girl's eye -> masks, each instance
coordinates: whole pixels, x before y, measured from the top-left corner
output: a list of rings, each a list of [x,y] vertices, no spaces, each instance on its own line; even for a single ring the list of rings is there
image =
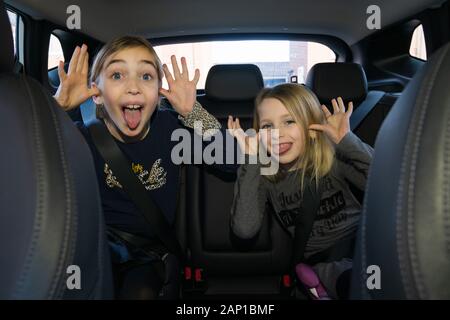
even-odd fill
[[[147,73],[148,74],[145,74],[142,76],[143,80],[148,81],[152,79],[151,75]]]
[[[272,126],[269,124],[263,124],[261,127],[261,129],[268,129]]]
[[[116,80],[120,80],[121,78],[121,74],[118,72],[114,72],[112,75],[112,79]]]
[[[293,120],[286,120],[286,124],[289,125],[293,124],[296,122]]]

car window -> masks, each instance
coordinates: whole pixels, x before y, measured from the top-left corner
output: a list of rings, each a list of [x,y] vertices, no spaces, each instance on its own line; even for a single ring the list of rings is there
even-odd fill
[[[321,62],[336,62],[336,54],[328,47],[322,44],[313,42],[301,41],[269,40],[247,40],[245,41],[216,41],[192,43],[175,44],[155,46],[155,49],[162,62],[167,64],[171,68],[170,56],[174,54],[179,58],[182,56],[186,57],[191,75],[195,67],[200,69],[201,77],[197,89],[204,89],[206,78],[209,70],[213,65],[220,64],[236,64],[251,63],[257,65],[260,69],[262,73],[265,86],[269,87],[281,83],[290,82],[291,76],[298,76],[298,83],[303,83],[310,68],[315,64]],[[163,87],[168,87],[164,78],[163,83]]]
[[[59,61],[65,61],[63,52],[61,44],[59,39],[53,34],[51,34],[50,39],[49,45],[48,60],[48,69],[51,69],[57,67],[59,63]]]
[[[10,21],[13,38],[14,44],[14,53],[17,54],[17,41],[16,36],[17,38],[17,32],[18,18],[17,14],[9,10],[7,10],[8,16]]]
[[[427,54],[426,50],[425,37],[422,25],[418,25],[413,33],[411,41],[410,50],[410,55],[413,57],[418,58],[422,60],[427,60]]]

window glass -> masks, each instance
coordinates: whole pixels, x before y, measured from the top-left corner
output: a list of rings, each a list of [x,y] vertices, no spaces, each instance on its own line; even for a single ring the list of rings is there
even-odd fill
[[[182,56],[186,57],[190,74],[193,74],[194,67],[200,69],[201,77],[197,87],[199,89],[204,89],[206,78],[209,70],[213,65],[220,64],[236,64],[251,63],[257,65],[260,69],[262,73],[265,86],[273,86],[280,83],[289,82],[290,76],[298,76],[298,82],[303,83],[306,78],[307,73],[314,64],[321,62],[336,62],[336,56],[334,52],[326,46],[315,42],[274,40],[248,40],[244,41],[218,41],[191,43],[176,44],[155,46],[155,49],[162,62],[167,64],[171,71],[171,65],[170,56],[175,54],[179,60]],[[164,78],[163,83],[163,87],[167,88],[167,83]]]

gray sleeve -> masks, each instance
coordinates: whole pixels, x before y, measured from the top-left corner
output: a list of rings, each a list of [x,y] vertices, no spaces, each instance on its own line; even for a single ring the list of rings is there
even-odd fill
[[[354,134],[350,130],[344,137],[336,147],[336,151],[337,167],[341,175],[361,190],[365,189],[368,173],[373,153],[373,148],[363,142]]]
[[[257,234],[261,227],[265,211],[265,206],[267,198],[266,191],[260,172],[260,164],[242,164],[238,170],[238,175],[234,190],[234,198],[231,211],[231,227],[235,235],[243,239],[249,239],[253,237]]]

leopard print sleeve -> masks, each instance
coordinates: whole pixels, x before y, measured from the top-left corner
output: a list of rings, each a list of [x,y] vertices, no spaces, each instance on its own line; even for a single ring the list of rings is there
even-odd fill
[[[193,110],[184,117],[178,114],[178,117],[184,126],[194,129],[198,134],[202,134],[203,129],[203,136],[211,136],[218,132],[217,131],[221,129],[221,125],[217,119],[212,115],[206,111],[198,101],[196,101]],[[201,125],[201,128],[198,126]],[[195,123],[200,122],[197,124]]]

